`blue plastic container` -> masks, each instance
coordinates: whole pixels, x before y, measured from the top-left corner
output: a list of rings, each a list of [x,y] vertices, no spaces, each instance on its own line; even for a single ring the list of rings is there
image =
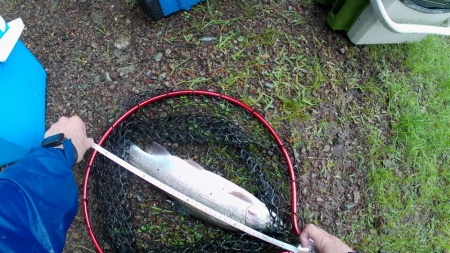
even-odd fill
[[[184,10],[186,11],[190,10],[191,6],[192,6],[200,2],[204,2],[206,0],[137,0],[146,13],[154,20],[158,20],[162,19],[162,18],[180,10]]]
[[[44,136],[45,130],[45,102],[46,74],[44,69],[33,55],[20,40],[16,44],[5,62],[0,62],[0,166],[6,164],[16,161],[26,155],[31,147],[40,146]]]
[[[190,7],[200,2],[200,0],[160,0],[161,7],[163,12],[165,16],[169,15],[177,11],[182,10],[186,10],[186,11],[190,10]]]

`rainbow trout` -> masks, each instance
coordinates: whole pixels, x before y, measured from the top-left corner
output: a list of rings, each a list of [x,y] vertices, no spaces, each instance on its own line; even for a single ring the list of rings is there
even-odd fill
[[[166,149],[154,142],[151,148],[147,153],[134,144],[131,144],[128,154],[128,162],[137,168],[161,182],[183,194],[240,223],[257,230],[270,230],[272,227],[272,220],[268,209],[264,203],[247,191],[228,180],[220,176],[205,169],[194,161],[182,159],[171,155]],[[183,201],[172,196],[173,200],[184,208],[194,216],[219,227],[231,230],[237,230]]]

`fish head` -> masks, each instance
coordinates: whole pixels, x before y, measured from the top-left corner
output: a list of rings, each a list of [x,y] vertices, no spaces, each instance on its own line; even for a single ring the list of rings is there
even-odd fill
[[[271,227],[272,223],[272,220],[269,211],[265,205],[263,204],[253,204],[247,209],[246,220],[246,224],[251,227],[258,230],[263,230]]]

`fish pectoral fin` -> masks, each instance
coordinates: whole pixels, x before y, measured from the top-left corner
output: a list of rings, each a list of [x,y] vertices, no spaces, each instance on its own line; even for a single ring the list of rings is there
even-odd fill
[[[228,193],[240,199],[249,203],[253,203],[252,199],[246,194],[239,192],[235,191],[231,191]]]
[[[204,168],[200,165],[194,161],[190,160],[184,160],[192,166],[200,170],[204,170]]]
[[[146,152],[152,155],[165,156],[170,156],[171,154],[163,147],[157,143],[155,142],[153,142],[151,148]]]

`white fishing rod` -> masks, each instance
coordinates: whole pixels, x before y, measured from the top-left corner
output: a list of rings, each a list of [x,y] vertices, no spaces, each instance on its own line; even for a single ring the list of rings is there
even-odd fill
[[[126,169],[160,189],[175,197],[188,203],[192,206],[229,225],[250,235],[294,253],[309,252],[314,253],[318,253],[312,240],[310,240],[310,245],[305,248],[300,245],[296,247],[268,236],[236,221],[204,205],[166,185],[118,157],[102,147],[94,143],[92,146],[97,151]]]

